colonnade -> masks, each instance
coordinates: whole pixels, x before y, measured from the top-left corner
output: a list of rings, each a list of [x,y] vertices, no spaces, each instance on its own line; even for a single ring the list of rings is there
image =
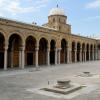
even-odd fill
[[[81,49],[79,53],[80,54],[76,54],[78,53],[76,49],[74,53],[75,60],[74,61],[70,60],[72,59],[71,56],[73,56],[72,53],[71,49],[69,47],[67,50],[67,62],[65,63],[79,62],[83,62],[87,61],[96,60],[97,59],[97,55],[96,50],[94,51],[93,49],[92,54],[90,50],[88,51],[84,50],[83,52],[82,49]],[[23,46],[20,48],[19,55],[19,67],[23,69],[25,66],[25,46]],[[60,55],[61,51],[61,48],[56,48],[55,51],[55,55],[54,56],[55,60],[54,64],[57,65],[58,64],[62,64],[61,61],[61,53]],[[38,61],[39,57],[38,55],[39,53],[39,48],[36,47],[35,50],[35,66],[38,67],[39,65],[39,59]],[[7,52],[8,54],[7,49],[8,49],[6,45],[5,47],[4,54],[4,70],[7,70],[7,58],[8,60],[7,56]],[[47,54],[46,65],[48,65],[49,67],[50,63],[50,48],[47,48],[47,52],[46,50]],[[89,55],[86,55],[87,54]],[[80,58],[77,58],[78,57]]]
[[[33,67],[34,65],[37,69],[40,65],[46,65],[48,66],[54,64],[52,65],[64,64],[69,63],[82,62],[88,61],[95,60],[99,59],[98,54],[100,49],[97,45],[89,44],[82,43],[82,44],[78,42],[70,42],[70,43],[64,39],[61,40],[61,46],[57,48],[56,41],[52,39],[49,44],[45,38],[41,38],[39,42],[37,43],[36,39],[32,37],[29,37],[28,41],[27,38],[24,45],[23,43],[22,45],[20,37],[16,36],[13,35],[9,40],[10,41],[4,43],[0,43],[0,50],[1,48],[0,52],[3,51],[4,57],[4,62],[3,66],[4,70],[7,70],[7,68],[14,68],[14,66],[16,66],[23,69],[27,66],[31,66],[30,65]],[[4,49],[1,49],[2,48],[2,44],[4,44]],[[31,62],[27,62],[30,61],[31,59]],[[15,38],[17,37],[17,39]],[[45,52],[45,56],[44,54]],[[3,60],[3,57],[2,58]]]

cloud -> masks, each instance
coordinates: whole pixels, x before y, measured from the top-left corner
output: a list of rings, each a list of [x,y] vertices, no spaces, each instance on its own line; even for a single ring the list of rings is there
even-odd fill
[[[87,4],[86,7],[87,8],[96,8],[94,9],[99,8],[100,8],[100,0],[94,0],[94,1]]]
[[[8,12],[6,13],[11,13],[13,15],[17,14],[21,14],[26,13],[35,12],[42,8],[46,6],[49,1],[50,0],[37,0],[33,2],[33,0],[12,0],[14,1],[8,0],[0,0],[0,13],[4,14],[4,13]]]

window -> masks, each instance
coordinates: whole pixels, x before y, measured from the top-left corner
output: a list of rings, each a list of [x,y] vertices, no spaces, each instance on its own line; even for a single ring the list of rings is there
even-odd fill
[[[59,17],[59,21],[60,23],[60,19]]]
[[[53,18],[53,22],[55,22],[55,18]]]

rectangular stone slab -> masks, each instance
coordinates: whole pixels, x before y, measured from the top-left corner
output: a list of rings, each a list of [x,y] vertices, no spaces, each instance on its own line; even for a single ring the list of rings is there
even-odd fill
[[[40,90],[45,90],[45,91],[57,93],[64,94],[64,95],[69,94],[76,91],[81,89],[85,87],[86,86],[75,86],[75,87],[67,89],[63,89],[51,88],[53,87],[49,88],[44,88]]]

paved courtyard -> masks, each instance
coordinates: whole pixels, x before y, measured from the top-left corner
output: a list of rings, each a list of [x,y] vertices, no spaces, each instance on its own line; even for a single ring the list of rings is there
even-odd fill
[[[57,80],[60,79],[70,79],[73,81],[71,82],[82,84],[93,84],[98,86],[95,90],[87,93],[87,91],[85,94],[81,94],[70,99],[71,100],[100,100],[100,77],[88,78],[84,78],[76,77],[76,76],[85,71],[90,71],[91,73],[100,75],[100,61],[92,61],[94,62],[78,63],[63,65],[51,66],[47,67],[45,66],[41,66],[41,67],[37,72],[35,68],[27,68],[23,70],[16,70],[0,71],[0,100],[67,100],[62,97],[63,98],[58,98],[50,96],[48,96],[36,93],[33,93],[26,91],[27,89],[34,88],[46,87],[44,86],[48,85],[48,80],[50,85],[51,84]]]

